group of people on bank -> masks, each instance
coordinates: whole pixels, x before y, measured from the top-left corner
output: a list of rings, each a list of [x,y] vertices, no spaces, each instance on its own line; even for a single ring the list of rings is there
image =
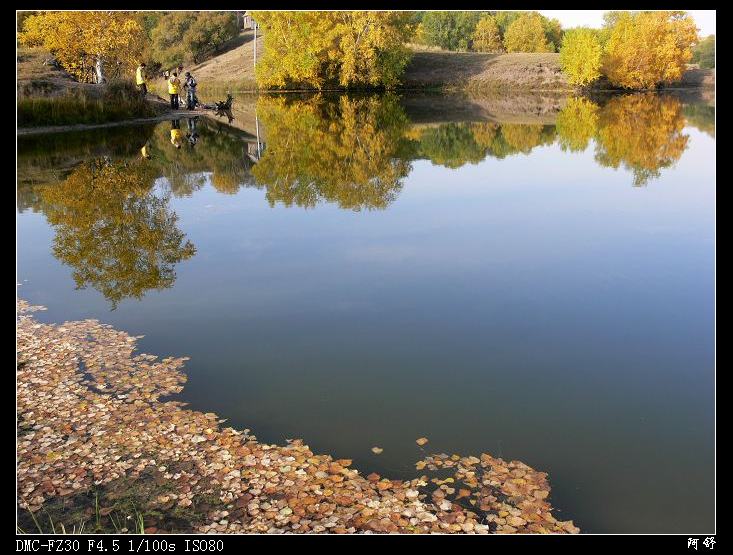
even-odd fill
[[[172,71],[164,71],[163,76],[167,82],[168,92],[170,99],[170,105],[171,109],[176,110],[180,109],[180,97],[182,90],[186,92],[186,108],[189,110],[194,110],[199,103],[196,93],[197,82],[190,72],[183,73],[183,66],[179,65],[177,69]],[[147,96],[147,78],[145,73],[146,67],[146,63],[140,63],[136,70],[136,83],[143,97]]]

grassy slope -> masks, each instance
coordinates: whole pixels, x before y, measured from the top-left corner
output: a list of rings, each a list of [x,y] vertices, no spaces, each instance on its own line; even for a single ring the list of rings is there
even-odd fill
[[[485,89],[519,89],[544,91],[567,90],[571,89],[560,70],[558,53],[531,53],[489,54],[470,52],[426,51],[416,51],[403,77],[403,82],[406,87],[452,87],[472,90]]]
[[[189,71],[195,76],[199,84],[199,88],[202,95],[213,89],[252,90],[256,89],[253,60],[254,48],[253,32],[249,30],[241,33],[233,48],[192,67]],[[257,40],[258,53],[262,53],[263,43],[261,35]]]
[[[90,84],[78,83],[66,72],[51,65],[44,64],[45,60],[50,60],[54,57],[47,51],[40,48],[33,48],[19,47],[17,55],[17,63],[16,68],[18,93],[22,96],[57,96],[79,91],[87,92],[93,95],[95,86]]]

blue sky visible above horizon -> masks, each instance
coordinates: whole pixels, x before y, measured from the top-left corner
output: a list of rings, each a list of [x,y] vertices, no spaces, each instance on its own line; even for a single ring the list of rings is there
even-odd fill
[[[555,18],[559,20],[564,28],[568,28],[580,26],[599,27],[603,25],[603,15],[607,10],[537,10],[542,14],[550,18]],[[685,10],[692,16],[696,23],[701,37],[716,33],[716,10]]]

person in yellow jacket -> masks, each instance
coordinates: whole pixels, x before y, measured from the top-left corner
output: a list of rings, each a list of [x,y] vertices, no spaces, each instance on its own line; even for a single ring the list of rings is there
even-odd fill
[[[179,108],[179,95],[181,83],[177,72],[173,72],[168,80],[168,92],[170,96],[171,109],[178,110]]]
[[[172,120],[172,127],[170,133],[170,141],[177,149],[181,148],[183,140],[183,133],[180,127],[180,121],[176,119],[177,120]]]
[[[147,94],[147,90],[145,73],[146,63],[140,63],[136,70],[136,83],[140,91],[143,98],[145,98]]]

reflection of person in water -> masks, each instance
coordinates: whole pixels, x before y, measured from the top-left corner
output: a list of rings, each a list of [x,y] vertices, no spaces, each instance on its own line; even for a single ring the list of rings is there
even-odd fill
[[[140,151],[143,159],[150,159],[151,157],[149,144],[147,141],[143,146]]]
[[[172,126],[170,134],[170,140],[173,145],[178,149],[182,147],[183,134],[180,128],[180,120],[176,119],[172,121]]]
[[[197,132],[196,128],[198,117],[192,118],[187,118],[187,122],[189,131],[186,136],[192,149],[196,144],[199,136]]]

